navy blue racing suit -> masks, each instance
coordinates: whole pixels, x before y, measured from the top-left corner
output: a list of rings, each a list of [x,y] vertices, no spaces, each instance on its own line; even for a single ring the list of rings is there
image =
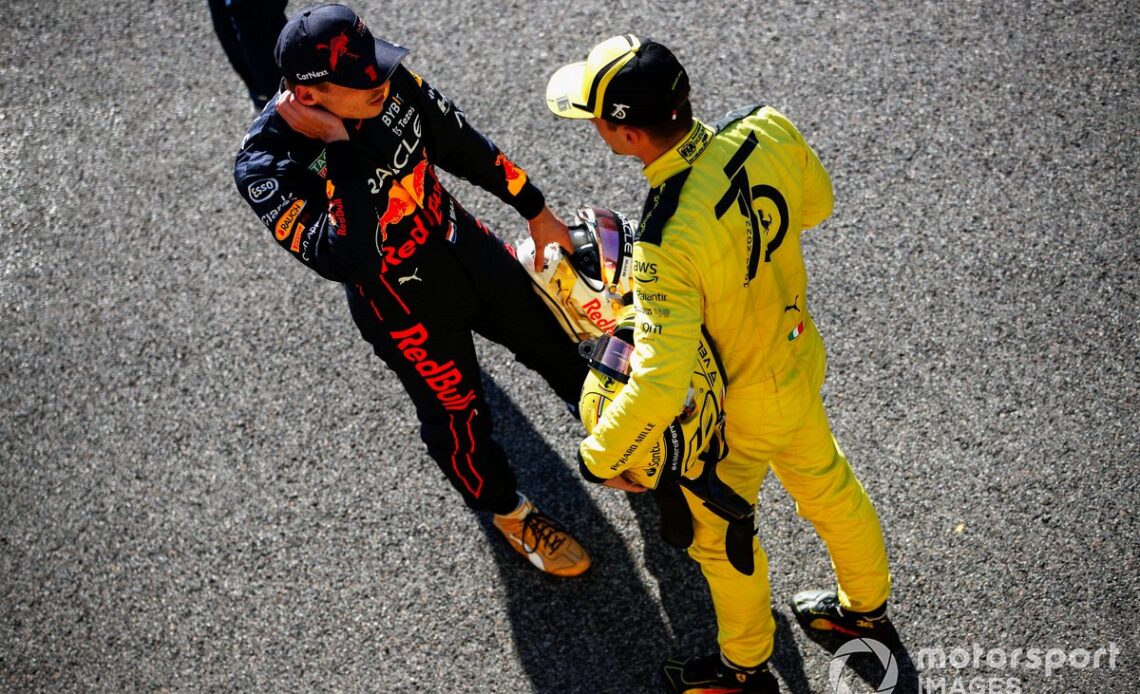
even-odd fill
[[[376,353],[397,376],[413,399],[427,451],[472,509],[506,514],[517,506],[516,481],[501,447],[492,439],[492,418],[483,391],[471,331],[509,348],[519,362],[538,372],[563,401],[576,404],[588,367],[533,288],[532,281],[509,247],[459,204],[437,179],[436,166],[490,191],[530,220],[545,208],[543,193],[487,138],[469,125],[461,109],[402,65],[391,77],[389,94],[379,117],[345,123],[350,140],[325,144],[292,131],[271,102],[251,126],[235,159],[236,187],[283,249],[325,278],[343,283],[354,322]]]

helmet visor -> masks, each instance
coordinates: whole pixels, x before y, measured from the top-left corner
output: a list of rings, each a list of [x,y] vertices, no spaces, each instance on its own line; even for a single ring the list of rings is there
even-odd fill
[[[632,345],[610,334],[604,334],[596,339],[582,343],[580,349],[591,368],[624,384],[628,382],[630,370],[630,359],[634,349]]]
[[[611,212],[606,210],[594,209],[595,214],[597,234],[601,248],[600,260],[602,281],[608,286],[616,284],[618,279],[621,275],[622,264],[627,254],[623,253],[624,247],[622,222]]]

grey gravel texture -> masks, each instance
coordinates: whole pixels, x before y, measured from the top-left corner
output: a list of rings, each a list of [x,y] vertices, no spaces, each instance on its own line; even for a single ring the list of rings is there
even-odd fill
[[[578,580],[546,578],[512,553],[486,520],[467,511],[422,450],[409,400],[351,327],[340,290],[283,255],[232,188],[231,159],[252,114],[213,33],[205,2],[6,2],[7,33],[0,59],[0,691],[18,692],[656,692],[661,658],[713,649],[716,622],[697,566],[658,540],[652,504],[579,481],[572,455],[582,432],[539,381],[496,345],[479,343],[502,440],[529,495],[574,530],[596,563]],[[830,375],[825,394],[836,433],[877,505],[886,531],[895,584],[891,607],[904,640],[896,691],[1136,692],[1137,664],[1140,347],[1137,300],[1140,24],[1136,2],[711,3],[707,2],[412,2],[355,2],[374,30],[413,48],[409,63],[464,107],[471,120],[531,173],[563,216],[584,201],[638,214],[646,187],[635,161],[612,156],[586,124],[558,121],[541,99],[548,74],[611,34],[630,30],[670,44],[690,70],[697,114],[707,119],[754,101],[775,104],[799,125],[832,173],[838,202],[832,218],[805,236],[814,314],[830,348]],[[793,591],[832,582],[824,548],[772,477],[758,507],[779,627],[774,666],[787,692],[832,692],[832,645],[805,638],[786,607]],[[525,234],[521,220],[491,196],[451,179],[462,201],[511,241]],[[1059,670],[997,664],[998,654],[1053,648],[1067,660]],[[837,686],[871,692],[886,671],[853,657]],[[1112,647],[1119,652],[1080,667],[1085,653]],[[928,662],[922,649],[943,649],[949,663]]]

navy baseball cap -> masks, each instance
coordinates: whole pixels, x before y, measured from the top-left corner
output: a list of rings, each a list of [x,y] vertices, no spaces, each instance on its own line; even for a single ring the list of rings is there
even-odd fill
[[[306,9],[293,15],[279,34],[275,49],[275,59],[285,78],[295,83],[308,85],[327,81],[341,86],[359,89],[369,89],[379,86],[388,80],[401,61],[408,54],[408,49],[373,37],[362,19],[345,5],[329,4]]]
[[[632,125],[652,125],[676,120],[678,108],[688,99],[690,86],[686,71],[671,51],[663,45],[653,40],[642,41],[631,33],[609,38],[591,49],[586,61],[567,65],[555,72],[548,82],[546,97],[548,108],[557,116],[575,119],[600,118],[613,123]]]

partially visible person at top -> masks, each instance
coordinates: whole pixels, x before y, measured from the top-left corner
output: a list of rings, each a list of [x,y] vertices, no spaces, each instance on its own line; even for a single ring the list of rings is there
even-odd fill
[[[428,454],[471,509],[492,514],[494,524],[515,550],[544,572],[562,576],[578,576],[591,565],[587,551],[563,528],[520,493],[504,451],[492,436],[493,412],[485,399],[473,339],[473,331],[510,349],[518,361],[539,373],[558,397],[573,407],[588,368],[573,344],[533,289],[530,279],[510,248],[459,203],[437,177],[437,166],[494,194],[524,218],[538,249],[555,242],[569,249],[568,228],[549,208],[528,173],[475,128],[451,100],[401,62],[409,50],[373,36],[362,19],[346,6],[330,3],[294,14],[281,32],[274,51],[286,87],[252,123],[236,158],[234,176],[239,192],[285,252],[326,279],[343,284],[350,314],[362,336],[401,382],[413,401]],[[297,369],[336,370],[346,355],[317,352],[296,355]],[[383,465],[413,465],[374,449],[368,453]]]
[[[286,21],[285,9],[288,0],[208,0],[209,7],[215,32],[231,65],[244,82],[255,110],[259,112],[278,91],[281,78],[281,73],[274,59],[274,47],[278,36]]]
[[[810,590],[793,596],[793,610],[805,628],[891,641],[894,632],[885,612],[891,584],[884,541],[876,511],[831,432],[820,393],[826,362],[824,345],[809,312],[807,277],[800,245],[801,232],[826,220],[833,208],[830,176],[796,127],[774,107],[758,104],[742,108],[710,125],[692,117],[687,73],[673,53],[660,43],[627,34],[605,40],[590,51],[587,60],[564,66],[550,78],[546,104],[556,116],[591,121],[601,139],[614,153],[638,159],[650,186],[633,250],[633,300],[637,318],[629,380],[579,447],[580,469],[585,479],[634,492],[644,490],[623,477],[623,471],[643,466],[658,436],[681,411],[696,364],[703,325],[724,366],[724,457],[715,468],[720,479],[753,505],[767,471],[771,468],[826,544],[838,579],[837,590]],[[778,692],[778,682],[767,666],[774,647],[775,625],[771,610],[767,560],[749,516],[742,557],[731,553],[731,523],[683,486],[681,510],[692,515],[690,556],[698,562],[709,585],[718,624],[717,652],[668,659],[662,670],[668,684],[677,692]]]

